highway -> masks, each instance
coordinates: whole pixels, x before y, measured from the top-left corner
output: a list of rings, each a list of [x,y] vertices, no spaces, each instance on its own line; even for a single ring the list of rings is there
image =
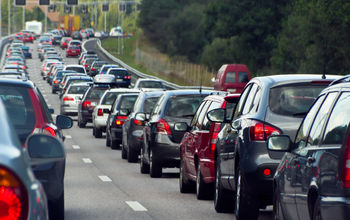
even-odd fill
[[[68,130],[64,130],[67,158],[65,178],[65,220],[89,219],[93,220],[100,219],[234,219],[234,213],[219,214],[214,210],[213,200],[201,201],[197,200],[194,194],[180,194],[178,184],[178,169],[165,169],[163,177],[155,180],[144,174],[140,174],[138,162],[131,164],[121,158],[121,150],[113,150],[105,146],[105,134],[99,140],[92,136],[92,125],[88,123],[86,128],[78,128],[76,121],[77,117],[73,117],[75,126]],[[33,59],[27,61],[29,75],[31,80],[35,82],[45,98],[50,108],[54,109],[54,115],[59,113],[59,99],[57,94],[52,94],[49,84],[42,80],[40,73],[41,64],[37,55],[36,44],[27,44],[31,47],[33,54]],[[259,219],[272,219],[271,207],[266,211],[261,211]],[[61,52],[66,64],[77,64],[77,58],[65,58],[64,51],[56,47]],[[100,59],[108,59],[104,55]],[[88,45],[90,49],[95,45]]]

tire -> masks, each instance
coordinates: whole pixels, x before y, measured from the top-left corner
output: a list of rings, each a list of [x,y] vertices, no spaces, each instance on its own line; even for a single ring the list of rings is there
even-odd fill
[[[95,137],[98,138],[102,138],[102,130],[98,128],[95,128]]]
[[[180,169],[179,184],[179,188],[181,193],[191,193],[195,191],[195,186],[194,182],[190,181],[187,177],[185,173],[184,163],[181,157],[180,164]]]
[[[127,154],[126,150],[122,144],[121,154],[121,158],[123,159],[127,159]]]
[[[84,122],[84,121],[79,119],[79,116],[78,118],[78,127],[81,128],[85,128],[86,124],[86,122]]]
[[[52,89],[51,93],[52,91],[52,95],[53,94],[57,93],[55,92],[57,91]]]
[[[94,126],[92,130],[92,134],[95,138],[96,137],[95,134],[95,127]]]
[[[283,215],[281,211],[280,201],[279,194],[277,191],[277,190],[274,191],[273,204],[273,219],[276,220],[282,220],[284,219]],[[276,190],[276,187],[275,188]]]
[[[129,163],[134,163],[138,161],[138,155],[136,151],[129,146],[128,148],[127,155],[127,159]]]
[[[49,206],[49,219],[52,220],[64,220],[64,192],[63,192],[59,199],[53,202],[50,202]],[[51,212],[51,216],[50,214]]]
[[[146,164],[144,160],[143,146],[142,148],[141,146],[140,159],[140,173],[145,174],[149,173],[150,172],[150,168],[149,164]]]
[[[314,209],[312,214],[313,214],[312,220],[322,220],[320,204],[320,198],[318,197],[314,205]]]
[[[213,190],[212,190],[213,188],[211,184],[208,184],[203,181],[203,177],[202,176],[200,166],[198,162],[197,169],[196,187],[196,196],[198,200],[206,200],[211,199],[213,194],[212,195]]]
[[[154,178],[158,178],[162,176],[162,167],[155,161],[154,160],[153,155],[153,151],[151,148],[150,153],[150,177]]]
[[[119,141],[115,140],[113,140],[111,136],[109,136],[110,138],[110,143],[111,149],[119,149],[120,148],[120,144]]]
[[[111,145],[111,143],[108,130],[106,132],[106,147],[110,147]]]
[[[231,191],[226,189],[222,186],[221,179],[221,173],[219,165],[219,163],[215,166],[215,170],[214,195],[214,207],[217,213],[224,213],[233,212],[234,210],[234,193]]]
[[[238,168],[236,172],[237,173],[236,180],[236,192],[235,211],[235,215],[237,220],[243,220],[248,219],[253,220],[258,219],[259,213],[259,202],[257,198],[253,196],[251,192],[249,192],[248,186],[244,177],[241,172],[240,168]]]

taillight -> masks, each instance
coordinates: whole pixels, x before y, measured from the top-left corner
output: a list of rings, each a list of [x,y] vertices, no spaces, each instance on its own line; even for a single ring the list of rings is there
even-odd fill
[[[124,124],[124,120],[127,119],[127,116],[116,116],[116,119],[115,124],[118,125],[123,125]]]
[[[97,116],[103,116],[103,111],[100,107],[97,111]]]
[[[52,83],[57,84],[60,82],[57,80],[56,80]]]
[[[63,99],[63,101],[74,101],[74,98],[73,97],[65,96]]]
[[[157,122],[156,127],[156,131],[161,134],[164,134],[171,135],[171,132],[169,124],[163,119],[161,119]]]
[[[88,65],[86,64],[84,65],[85,69]]]
[[[27,192],[24,186],[18,177],[11,171],[4,167],[0,167],[0,219],[27,219],[28,211],[28,197]]]
[[[346,140],[345,149],[343,162],[342,171],[342,184],[344,188],[349,188],[350,186],[350,141],[349,134],[348,132],[347,142]]]
[[[141,126],[143,125],[143,122],[139,120],[135,119],[133,119],[133,123],[136,125]]]
[[[276,128],[272,126],[265,124],[264,123],[255,121],[251,126],[250,129],[250,139],[253,141],[266,141],[268,137],[272,135],[277,135],[282,133]]]
[[[44,134],[50,135],[54,137],[56,137],[56,131],[52,128],[48,126],[44,128],[43,131]]]
[[[214,152],[215,152],[215,146],[217,141],[217,137],[220,131],[221,125],[220,123],[215,123],[212,135],[210,145],[211,143],[211,151]]]
[[[89,101],[84,101],[82,104],[83,107],[89,107],[91,104],[91,102]]]
[[[124,76],[124,79],[130,79],[132,78],[128,75]]]
[[[92,66],[91,71],[95,71],[97,70],[93,67]]]

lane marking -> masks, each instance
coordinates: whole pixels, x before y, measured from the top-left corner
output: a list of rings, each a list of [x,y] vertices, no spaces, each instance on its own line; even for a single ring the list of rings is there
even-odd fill
[[[112,180],[107,176],[97,176],[102,180],[100,181],[107,182],[112,182]]]
[[[64,136],[68,139],[71,139],[73,137],[69,135]]]
[[[86,163],[92,163],[92,160],[89,158],[82,158],[83,162]]]
[[[48,107],[52,107],[52,105],[50,104],[48,104]]]
[[[130,206],[128,207],[130,207],[135,211],[147,211],[147,209],[138,202],[136,201],[126,201],[126,204]]]
[[[45,94],[43,94],[43,97],[47,97],[47,95]]]
[[[80,146],[78,145],[72,145],[72,148],[75,149],[80,149]]]

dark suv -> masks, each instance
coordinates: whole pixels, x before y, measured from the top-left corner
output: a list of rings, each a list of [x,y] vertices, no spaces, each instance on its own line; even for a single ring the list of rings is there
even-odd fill
[[[281,161],[274,177],[274,213],[277,219],[349,219],[350,213],[350,124],[350,90],[349,75],[345,78],[331,84],[334,85],[323,90],[304,119],[298,131],[293,143],[287,135],[271,136],[268,140],[268,147],[271,152],[287,152]]]
[[[209,95],[212,91],[188,90],[175,90],[171,91],[166,91],[160,98],[156,104],[148,120],[145,113],[140,113],[136,114],[136,119],[142,121],[147,121],[147,122],[143,130],[143,139],[141,160],[146,169],[150,169],[150,176],[153,178],[162,176],[162,168],[175,167],[179,167],[180,163],[180,143],[185,132],[186,131],[176,131],[174,128],[174,124],[178,122],[185,122],[189,124],[199,106],[204,98]]]
[[[95,107],[104,93],[104,92],[110,88],[108,84],[93,84],[85,93],[79,105],[78,106],[78,127],[83,128],[85,127],[87,122],[92,122],[92,114]]]
[[[283,155],[281,152],[273,152],[269,153],[266,146],[266,141],[269,136],[279,134],[286,134],[294,137],[303,117],[321,91],[331,82],[340,76],[327,76],[325,80],[321,75],[308,75],[278,75],[262,77],[256,77],[247,84],[236,107],[231,122],[224,125],[218,136],[216,146],[216,156],[215,167],[216,171],[214,205],[216,210],[219,212],[235,209],[236,218],[241,219],[257,219],[259,214],[259,208],[264,208],[268,205],[272,205],[273,185],[273,176],[280,161]],[[224,109],[216,109],[208,113],[208,118],[213,121],[218,122],[225,122]]]

